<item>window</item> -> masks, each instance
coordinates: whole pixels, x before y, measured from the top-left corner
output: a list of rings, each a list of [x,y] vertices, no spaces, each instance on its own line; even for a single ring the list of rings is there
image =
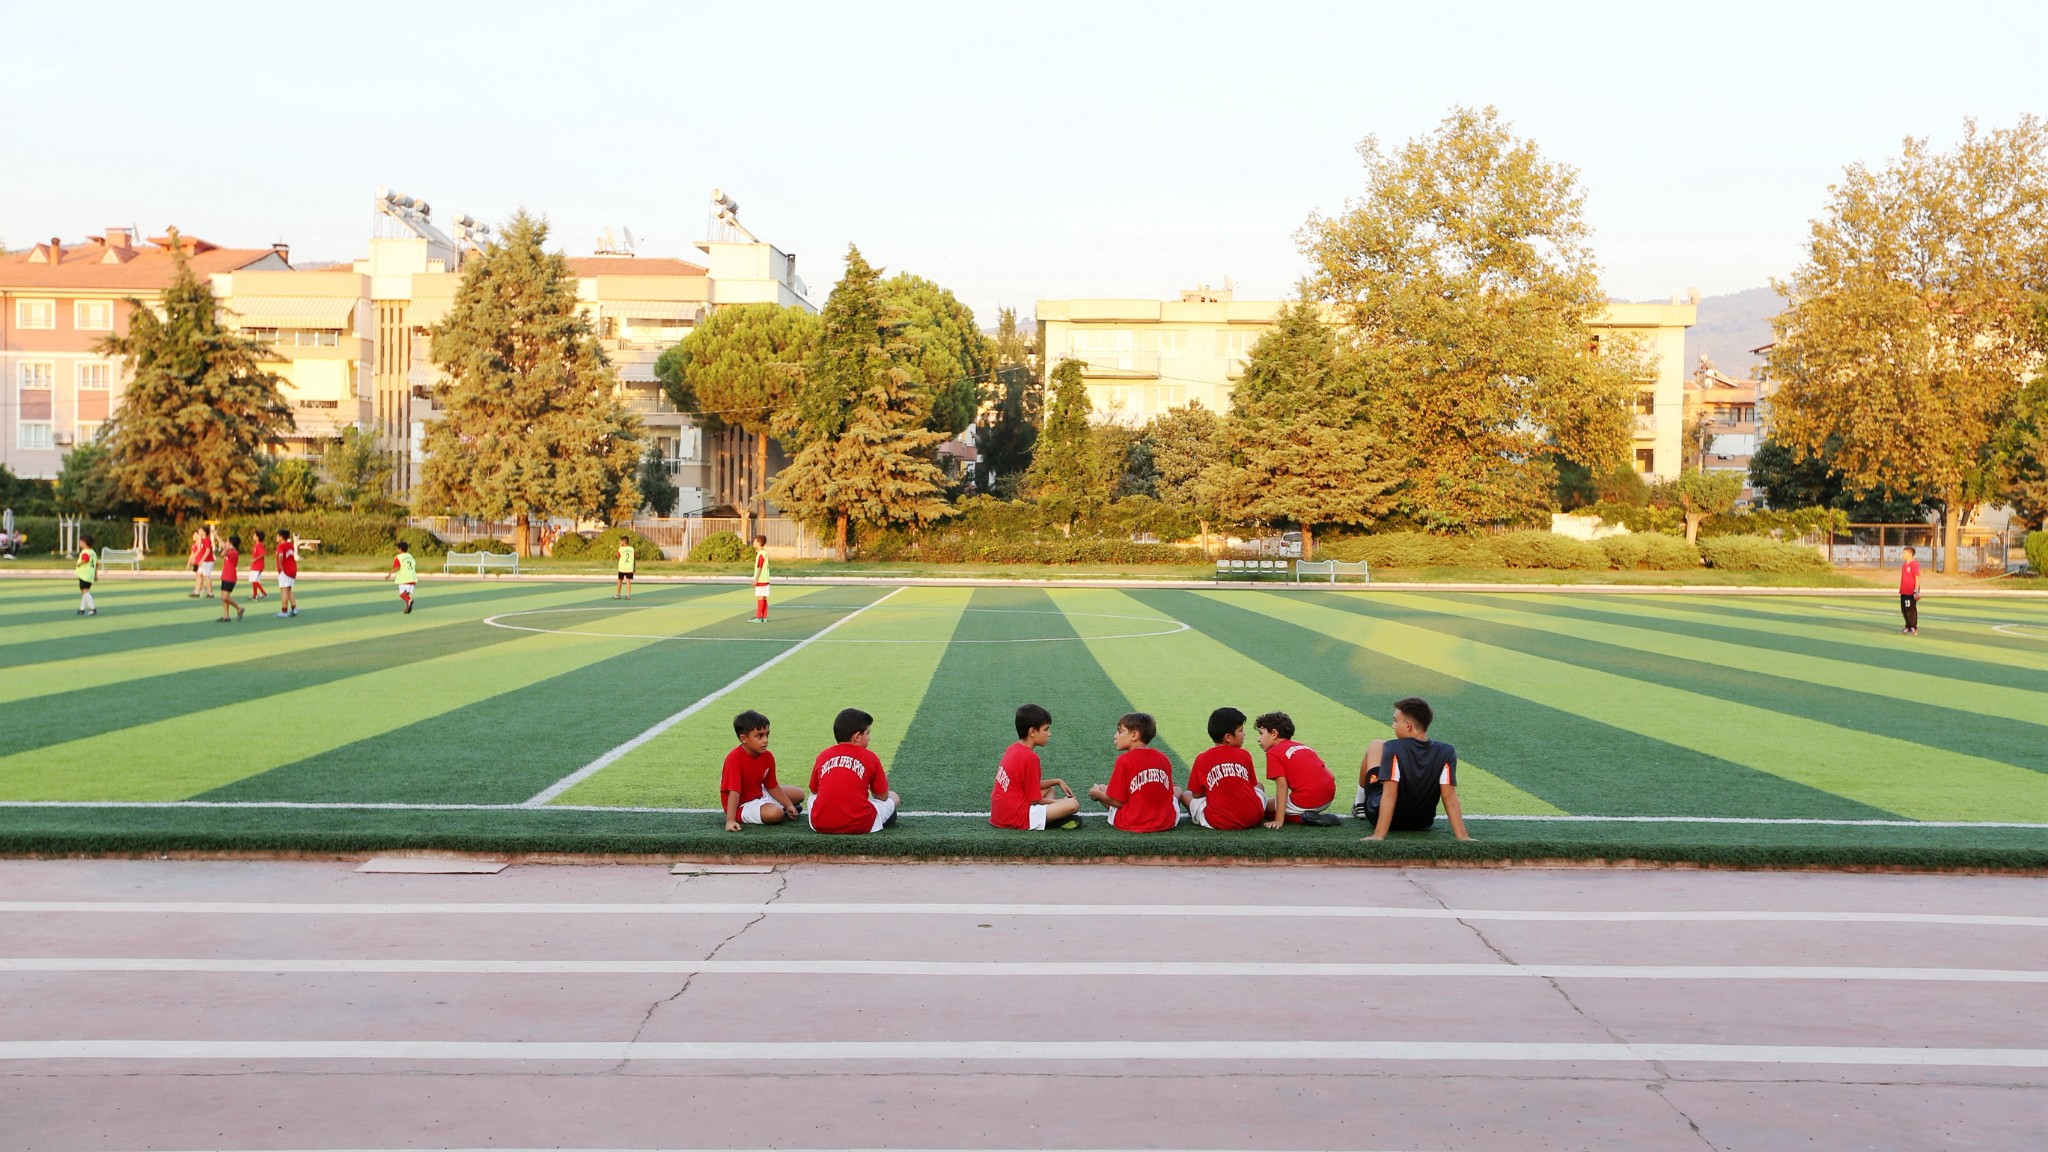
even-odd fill
[[[23,449],[48,449],[52,447],[52,424],[47,421],[33,422],[24,419],[19,425],[18,446]]]
[[[88,436],[85,427],[88,422],[96,424],[108,418],[110,408],[111,366],[103,362],[87,362],[76,365],[77,417],[79,423],[79,435],[83,440]]]
[[[1131,366],[1135,334],[1128,330],[1075,330],[1070,333],[1069,341],[1070,355],[1097,367],[1129,370]]]
[[[1645,391],[1638,391],[1635,398],[1635,414],[1642,416],[1650,416],[1655,414],[1655,396],[1653,392]]]
[[[81,330],[110,331],[113,326],[113,304],[109,301],[75,301],[74,306],[74,329]]]
[[[76,425],[77,443],[82,444],[92,444],[96,442],[103,426],[102,422],[79,420]]]
[[[54,398],[54,365],[46,362],[30,362],[19,365],[19,447],[26,449],[48,449],[52,443]]]
[[[1217,333],[1219,355],[1228,360],[1245,361],[1249,359],[1252,347],[1256,344],[1260,332],[1245,330],[1232,330]]]
[[[1139,333],[1138,351],[1155,353],[1163,357],[1184,357],[1187,353],[1187,331],[1179,329],[1159,329]]]
[[[1655,449],[1635,449],[1635,468],[1638,473],[1655,473]]]
[[[47,330],[54,329],[55,304],[51,300],[19,300],[17,304],[16,327],[25,330]]]

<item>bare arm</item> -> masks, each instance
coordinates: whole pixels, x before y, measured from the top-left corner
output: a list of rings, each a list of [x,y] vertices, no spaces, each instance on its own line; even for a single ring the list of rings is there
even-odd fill
[[[1055,798],[1055,790],[1062,792],[1068,797],[1074,797],[1074,793],[1071,787],[1061,778],[1054,778],[1042,781],[1041,796],[1042,800],[1050,800]]]
[[[1263,827],[1274,831],[1285,826],[1286,819],[1286,809],[1288,793],[1288,783],[1285,778],[1274,781],[1275,787],[1273,802],[1273,819],[1264,822]]]
[[[1462,841],[1470,839],[1465,826],[1455,786],[1446,783],[1442,788],[1443,805],[1450,825],[1457,838]]]
[[[1398,782],[1390,778],[1381,784],[1381,805],[1374,833],[1368,839],[1382,842],[1390,829],[1395,807],[1398,800]]]
[[[737,832],[741,830],[739,794],[736,790],[723,793],[727,832]]]

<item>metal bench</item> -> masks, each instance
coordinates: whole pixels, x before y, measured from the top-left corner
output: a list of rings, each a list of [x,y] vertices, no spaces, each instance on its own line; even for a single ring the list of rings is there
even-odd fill
[[[1266,559],[1226,559],[1216,561],[1215,581],[1220,581],[1226,578],[1242,578],[1255,581],[1262,578],[1287,579],[1290,561]]]
[[[517,574],[519,570],[519,558],[516,552],[498,553],[485,551],[472,553],[448,553],[444,558],[444,573],[460,571],[483,575],[493,571]]]
[[[1354,575],[1369,583],[1371,579],[1368,561],[1347,562],[1338,560],[1318,561],[1296,561],[1294,573],[1295,582],[1300,584],[1302,575],[1326,576],[1329,583],[1336,583],[1340,575]]]
[[[108,567],[118,564],[129,565],[132,571],[140,571],[143,553],[141,549],[121,549],[107,548],[100,551],[101,567]]]

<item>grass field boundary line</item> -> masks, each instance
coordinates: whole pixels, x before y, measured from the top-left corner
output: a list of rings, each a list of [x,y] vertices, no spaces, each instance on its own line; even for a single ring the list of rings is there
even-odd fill
[[[1774,1045],[1614,1042],[1321,1041],[1313,1040],[812,1041],[758,1042],[662,1041],[170,1040],[94,1040],[0,1041],[0,1060],[99,1059],[197,1061],[298,1060],[621,1061],[999,1061],[1090,1061],[1199,1062],[1295,1061],[1736,1063],[1740,1064],[2048,1068],[2048,1049]]]
[[[1400,906],[939,903],[838,902],[773,903],[443,902],[17,901],[0,901],[0,913],[57,914],[435,916],[450,915],[595,915],[840,916],[857,915],[1320,919],[1360,919],[1588,923],[1870,923],[1995,927],[2048,928],[2048,916],[1870,911],[1453,909]]]
[[[536,808],[544,806],[570,789],[720,699],[725,697],[860,615],[904,590],[899,586],[820,629],[681,710],[658,722],[636,736],[620,744],[528,799],[519,807]]]
[[[0,800],[0,809],[127,809],[150,810],[203,809],[258,809],[328,811],[472,811],[694,815],[718,815],[722,809],[702,807],[586,805],[535,805],[530,801],[515,803],[445,803],[298,801],[200,801]],[[1985,829],[2048,830],[2048,822],[1936,821],[1831,818],[1546,814],[1465,814],[1465,820],[1501,823],[1586,823],[1865,827],[1940,829]],[[899,813],[901,818],[988,819],[986,811],[934,811],[912,810]]]
[[[1856,966],[1747,965],[1621,965],[1478,963],[1206,962],[1142,961],[1127,962],[806,960],[375,959],[92,957],[0,957],[0,973],[153,973],[499,975],[849,975],[926,978],[1110,977],[1231,978],[1269,974],[1303,978],[1524,978],[1716,981],[1806,980],[1852,982],[2048,983],[2048,971],[2025,970]]]

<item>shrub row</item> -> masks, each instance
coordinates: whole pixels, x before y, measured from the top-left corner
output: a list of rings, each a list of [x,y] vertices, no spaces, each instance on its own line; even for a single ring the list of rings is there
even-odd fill
[[[1135,543],[1125,539],[1085,538],[1030,540],[986,540],[950,537],[926,538],[902,556],[932,563],[1036,564],[1041,565],[1088,564],[1171,565],[1197,563],[1201,559],[1196,551],[1169,544]]]
[[[735,533],[728,531],[722,531],[712,534],[697,543],[688,553],[688,561],[700,563],[736,563],[751,559],[753,549]]]
[[[664,558],[661,546],[630,528],[611,527],[592,537],[585,537],[578,533],[564,533],[556,538],[551,554],[556,558],[610,561],[616,558],[618,547],[622,541],[630,540],[636,552],[636,560],[658,560]],[[493,542],[491,550],[502,550],[512,546]]]
[[[1590,569],[1677,571],[1696,569],[1703,563],[1720,570],[1783,573],[1828,572],[1828,562],[1815,548],[1756,536],[1705,537],[1697,548],[1680,538],[1652,532],[1613,537],[1590,543],[1542,531],[1516,531],[1491,536],[1445,537],[1411,531],[1331,540],[1317,550],[1320,557],[1350,561],[1365,560],[1375,566],[1398,569],[1432,567]]]
[[[2033,572],[2038,576],[2048,576],[2048,531],[2034,531],[2027,536],[2024,543],[2024,551]]]
[[[1753,536],[1722,536],[1702,539],[1700,549],[1708,565],[1720,570],[1793,574],[1831,572],[1831,566],[1816,548]]]

